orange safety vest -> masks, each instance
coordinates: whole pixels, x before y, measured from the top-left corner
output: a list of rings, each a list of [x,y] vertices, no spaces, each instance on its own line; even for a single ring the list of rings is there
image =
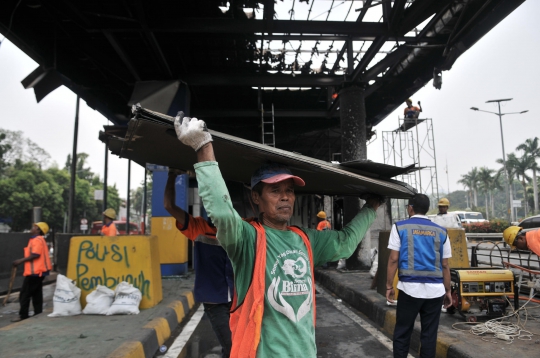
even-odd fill
[[[536,254],[540,256],[540,230],[533,230],[535,231],[530,231],[526,232],[526,236],[527,244],[528,248]]]
[[[51,270],[52,268],[51,262],[49,256],[49,251],[45,239],[41,236],[37,236],[30,239],[27,247],[24,248],[24,258],[28,257],[32,254],[37,254],[40,256],[35,259],[24,263],[24,271],[23,276],[38,275],[41,277],[43,273]]]
[[[106,226],[104,223],[101,229],[101,232],[103,236],[116,236],[118,235],[118,231],[113,221],[109,226]]]
[[[260,223],[253,221],[247,221],[256,229],[257,237],[255,261],[252,276],[252,280],[243,302],[238,307],[238,298],[235,291],[231,310],[230,325],[232,336],[232,345],[230,357],[235,358],[255,358],[258,346],[260,340],[262,321],[264,310],[265,277],[266,261],[266,236],[264,228]],[[313,256],[310,241],[306,234],[297,227],[291,226],[287,228],[299,235],[303,240],[307,250],[310,261],[312,278],[314,278]],[[315,285],[312,286],[313,304],[313,317],[314,325],[316,320]]]

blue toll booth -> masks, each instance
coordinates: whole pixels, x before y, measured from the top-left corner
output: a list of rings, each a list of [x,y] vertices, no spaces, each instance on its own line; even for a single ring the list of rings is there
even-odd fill
[[[163,204],[164,192],[168,176],[168,171],[167,167],[155,166],[147,166],[148,169],[153,170],[152,205],[151,234],[158,238],[161,269],[161,276],[183,275],[187,273],[188,269],[188,240],[176,227],[176,221],[165,209]],[[176,195],[176,205],[188,212],[189,198],[189,176],[185,174],[177,176],[175,185]]]

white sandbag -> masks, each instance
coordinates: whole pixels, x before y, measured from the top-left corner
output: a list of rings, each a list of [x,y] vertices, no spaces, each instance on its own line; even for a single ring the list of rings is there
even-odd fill
[[[126,282],[122,282],[117,285],[115,292],[115,297],[114,301],[106,314],[106,315],[129,314],[139,314],[139,305],[142,298],[141,290]]]
[[[58,274],[56,284],[53,300],[53,312],[47,316],[49,317],[72,316],[81,314],[81,305],[80,303],[81,289],[76,286],[72,280],[63,275]]]
[[[83,310],[83,314],[87,314],[106,315],[114,300],[115,296],[115,292],[105,286],[98,285],[96,289],[89,294],[86,298],[87,304]]]

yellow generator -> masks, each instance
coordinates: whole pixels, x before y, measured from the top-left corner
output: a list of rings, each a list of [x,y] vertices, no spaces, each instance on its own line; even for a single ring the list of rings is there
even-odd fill
[[[502,316],[506,314],[506,310],[509,305],[508,297],[510,296],[514,298],[513,304],[517,309],[519,300],[515,286],[514,273],[510,270],[494,268],[468,268],[464,269],[451,269],[451,282],[453,302],[451,306],[447,308],[447,313],[453,314],[457,311],[466,321],[470,322],[483,321]]]

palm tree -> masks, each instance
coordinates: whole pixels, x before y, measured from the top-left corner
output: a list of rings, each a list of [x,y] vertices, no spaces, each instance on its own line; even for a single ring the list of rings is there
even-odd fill
[[[481,167],[478,173],[478,181],[480,184],[480,190],[484,193],[485,199],[486,215],[486,219],[489,220],[489,211],[488,192],[491,196],[491,192],[493,184],[493,179],[492,175],[495,171],[486,167]]]
[[[463,178],[457,182],[463,184],[465,187],[469,189],[469,195],[472,191],[473,197],[471,201],[474,203],[474,206],[477,206],[477,201],[478,179],[478,168],[474,167],[471,171],[466,174],[461,176]]]
[[[517,174],[513,165],[514,161],[510,161],[511,158],[515,158],[515,154],[510,152],[507,156],[506,165],[506,172],[505,177],[507,180],[509,191],[508,196],[509,194],[510,209],[513,214],[513,200],[514,196],[513,191],[513,183]],[[500,169],[499,168],[498,174],[505,173],[505,168],[503,159],[498,158],[496,162],[504,166]]]
[[[531,179],[526,173],[529,169],[534,161],[534,158],[525,155],[521,157],[514,156],[508,158],[507,165],[510,161],[510,165],[514,167],[517,178],[520,182],[523,188],[524,202],[524,214],[526,218],[528,215],[528,206],[526,194],[527,190],[526,185],[526,181],[530,181]]]
[[[540,157],[540,148],[538,144],[538,137],[528,139],[517,147],[516,150],[520,150],[524,151],[524,155],[528,155],[534,158],[532,164],[531,169],[533,173],[533,189],[534,209],[535,213],[539,211],[538,193],[537,177],[536,173],[540,168],[535,160]]]
[[[491,204],[492,216],[495,217],[495,206],[494,201],[493,194],[495,190],[504,191],[504,189],[501,184],[501,171],[496,171],[491,184],[490,197]]]

